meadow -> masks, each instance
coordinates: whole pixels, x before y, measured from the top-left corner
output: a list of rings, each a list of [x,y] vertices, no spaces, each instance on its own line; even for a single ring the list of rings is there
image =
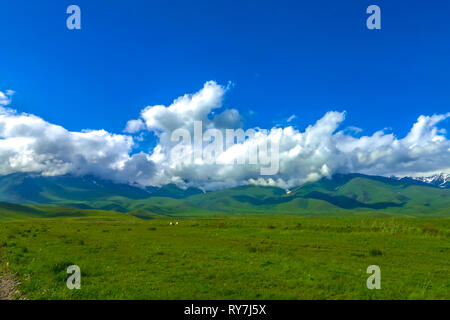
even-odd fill
[[[0,274],[14,274],[21,283],[16,298],[37,299],[450,299],[450,218],[418,218],[396,217],[385,218],[355,217],[319,218],[273,215],[236,215],[224,217],[201,217],[156,219],[144,220],[125,214],[102,214],[82,217],[32,218],[0,221]],[[81,268],[81,290],[69,290],[66,286],[66,267],[74,264]],[[381,290],[370,290],[366,288],[367,268],[370,264],[381,267]],[[177,220],[179,225],[169,225]]]

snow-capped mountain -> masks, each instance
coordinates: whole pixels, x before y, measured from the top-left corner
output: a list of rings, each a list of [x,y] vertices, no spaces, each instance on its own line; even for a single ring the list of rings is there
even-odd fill
[[[439,173],[441,174],[436,174],[431,176],[425,177],[412,177],[413,180],[420,181],[429,184],[444,188],[450,188],[450,174],[444,173]]]

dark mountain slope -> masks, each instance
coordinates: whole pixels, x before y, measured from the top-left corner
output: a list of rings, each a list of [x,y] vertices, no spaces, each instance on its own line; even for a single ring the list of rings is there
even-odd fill
[[[294,188],[289,192],[278,187],[245,186],[204,193],[200,189],[190,188],[185,190],[171,184],[159,188],[155,187],[142,188],[125,184],[119,184],[90,176],[80,177],[65,176],[59,177],[46,177],[23,174],[14,174],[0,177],[0,201],[21,204],[52,204],[84,210],[93,209],[128,213],[141,217],[151,218],[162,215],[186,215],[227,213],[302,214],[312,215],[319,214],[354,214],[365,211],[375,211],[380,213],[434,216],[450,216],[450,189],[434,186],[411,179],[399,179],[357,174],[336,174],[330,179],[326,178]],[[17,208],[18,212],[23,212],[23,208]]]

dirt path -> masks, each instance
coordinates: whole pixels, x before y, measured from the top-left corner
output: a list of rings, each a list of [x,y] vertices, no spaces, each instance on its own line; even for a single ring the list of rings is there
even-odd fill
[[[16,288],[19,283],[16,279],[15,281],[13,274],[4,275],[0,274],[0,300],[10,300],[14,298],[14,296],[18,295],[19,293],[17,289]]]

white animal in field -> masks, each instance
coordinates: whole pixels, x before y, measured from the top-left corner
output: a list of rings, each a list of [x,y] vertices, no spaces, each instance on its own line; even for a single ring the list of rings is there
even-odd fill
[[[178,221],[174,224],[178,225]]]
[[[173,223],[171,222],[168,224],[173,225]]]

